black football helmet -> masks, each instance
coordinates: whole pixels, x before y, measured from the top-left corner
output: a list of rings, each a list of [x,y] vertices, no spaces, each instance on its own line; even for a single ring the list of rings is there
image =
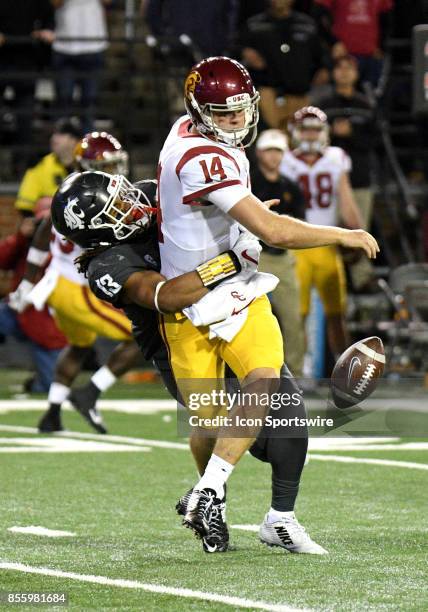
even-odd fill
[[[112,175],[97,171],[89,171],[81,173],[75,173],[66,178],[53,197],[51,212],[53,226],[62,235],[84,249],[91,249],[101,246],[108,246],[127,239],[150,224],[155,211],[156,181],[140,181],[137,188],[122,175]]]

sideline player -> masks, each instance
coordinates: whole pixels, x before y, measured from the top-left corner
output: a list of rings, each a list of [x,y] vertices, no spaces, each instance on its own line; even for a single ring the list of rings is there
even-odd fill
[[[351,160],[341,148],[329,146],[329,132],[326,114],[317,107],[309,106],[295,112],[291,128],[293,150],[285,152],[280,169],[283,174],[294,181],[298,181],[304,193],[306,202],[306,220],[312,224],[328,226],[336,226],[339,209],[346,226],[356,229],[362,227],[362,217],[353,196],[349,178],[351,167]],[[316,286],[323,304],[327,322],[327,332],[330,348],[336,360],[349,344],[345,321],[346,299],[346,278],[342,258],[335,244],[312,249],[303,249],[295,252],[296,260],[296,270],[300,286],[300,306],[302,317],[306,318],[309,312],[311,287]]]
[[[92,289],[97,296],[124,310],[133,323],[133,333],[146,359],[152,359],[172,396],[178,399],[176,383],[169,364],[167,351],[158,330],[156,313],[153,308],[167,312],[174,312],[208,294],[206,277],[211,276],[210,290],[220,280],[233,276],[235,271],[251,272],[256,270],[259,250],[254,249],[254,240],[243,233],[231,250],[198,267],[198,272],[190,272],[164,283],[165,278],[159,274],[160,260],[156,224],[137,226],[136,232],[124,241],[116,232],[125,216],[131,226],[140,215],[135,213],[140,204],[130,197],[123,197],[123,191],[109,188],[113,180],[118,184],[122,177],[109,177],[100,173],[84,173],[69,178],[55,196],[52,207],[53,224],[58,231],[84,248],[78,264],[87,276]],[[251,447],[250,453],[260,460],[271,464],[272,472],[272,495],[271,508],[262,525],[260,535],[261,541],[298,553],[325,554],[325,550],[313,541],[295,517],[294,510],[302,471],[305,461],[308,441],[306,427],[293,434],[283,428],[276,437],[265,430]],[[225,517],[225,503],[214,505],[211,512],[209,533],[203,538],[203,548],[207,553],[222,552],[228,549],[229,535]],[[295,406],[275,411],[275,416],[280,419],[291,416],[305,417],[304,406],[297,387],[285,365],[281,369],[280,393],[297,395],[300,399]],[[70,205],[82,221],[82,227],[71,229],[66,222]],[[177,503],[177,512],[184,516],[192,490]],[[137,186],[151,198],[150,182],[139,182]],[[101,209],[107,210],[101,227],[97,223]],[[205,438],[199,442],[207,445],[208,451],[212,446],[210,438]],[[130,211],[131,201],[135,204],[134,213]],[[106,214],[110,209],[116,211],[114,215]],[[229,311],[235,309],[233,299]],[[76,206],[69,203],[78,200]]]
[[[117,379],[133,366],[139,354],[139,348],[132,339],[130,322],[123,313],[95,296],[90,290],[84,276],[77,271],[73,261],[81,254],[81,248],[62,238],[52,227],[51,219],[47,219],[40,226],[33,240],[32,256],[27,260],[27,267],[24,279],[15,293],[16,308],[22,311],[36,295],[32,290],[42,268],[51,255],[51,260],[44,277],[38,286],[36,299],[40,308],[45,301],[54,311],[57,323],[68,339],[69,345],[61,354],[56,364],[55,377],[48,394],[49,407],[39,423],[39,430],[44,433],[63,430],[60,414],[61,406],[67,398],[97,432],[105,433],[106,429],[96,405],[99,395],[115,383]],[[117,139],[105,132],[91,132],[76,144],[75,161],[77,169],[95,168],[118,173],[127,171],[129,157]],[[120,342],[110,356],[106,364],[94,373],[88,385],[78,390],[70,390],[71,385],[81,370],[86,359],[91,352],[97,336],[103,336]],[[79,223],[78,219],[71,216],[70,223]],[[157,187],[153,184],[152,191],[154,196]]]
[[[174,124],[160,154],[158,180],[160,215],[158,212],[160,250],[163,276],[170,279],[195,268],[208,257],[214,257],[234,244],[242,226],[270,245],[280,248],[309,248],[332,244],[364,249],[369,257],[376,257],[378,245],[372,236],[364,231],[314,225],[271,212],[250,192],[248,164],[243,148],[254,141],[257,129],[259,96],[246,69],[237,62],[225,57],[214,57],[202,61],[191,69],[185,81],[184,94],[187,114]],[[209,329],[195,326],[180,313],[163,315],[161,322],[162,334],[168,347],[172,369],[180,387],[180,380],[207,379],[221,379],[224,375],[224,363],[228,364],[240,380],[244,389],[259,394],[277,390],[279,373],[283,360],[282,336],[265,295],[252,302],[246,310],[246,317],[241,317],[242,328],[228,341],[216,337],[210,340]],[[204,473],[195,486],[188,502],[184,522],[201,538],[208,533],[213,508],[225,495],[224,485],[240,458],[253,443],[259,431],[256,427],[251,433],[240,432],[242,437],[225,437],[221,433],[208,449],[196,432],[191,438],[191,448],[199,470]],[[238,406],[236,416],[244,414],[245,406]],[[265,417],[265,412],[256,405],[256,414]]]

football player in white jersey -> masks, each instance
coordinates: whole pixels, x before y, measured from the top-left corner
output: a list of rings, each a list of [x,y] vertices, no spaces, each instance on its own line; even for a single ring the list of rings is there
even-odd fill
[[[363,249],[372,258],[376,256],[378,245],[372,236],[364,231],[314,225],[272,212],[251,193],[247,160],[243,149],[255,139],[258,119],[258,94],[246,69],[236,61],[223,57],[205,59],[192,68],[185,81],[184,95],[187,114],[174,124],[160,154],[158,178],[159,234],[162,274],[169,279],[198,267],[206,260],[232,247],[243,227],[268,244],[281,248],[312,248],[331,244]],[[184,399],[189,399],[189,388],[180,387],[180,381],[198,379],[222,379],[226,362],[239,378],[243,388],[260,394],[275,391],[283,359],[282,336],[266,295],[262,295],[246,307],[245,316],[241,318],[239,331],[228,341],[218,336],[212,338],[208,327],[196,327],[181,313],[162,315],[160,323],[163,337],[169,351],[171,365]],[[184,523],[200,537],[205,537],[215,508],[224,498],[224,486],[236,464],[253,442],[259,430],[256,426],[252,431],[206,438],[196,428],[191,437],[191,448],[201,476],[187,502]],[[269,524],[285,519],[270,511],[262,526],[260,534],[264,542],[279,545],[270,535]],[[245,406],[238,406],[234,416],[244,415]],[[264,418],[263,409],[256,405],[255,413]],[[203,414],[216,414],[211,405]],[[207,270],[207,284],[211,276]]]
[[[333,226],[337,225],[339,213],[346,226],[353,229],[363,226],[360,212],[353,196],[349,178],[351,167],[351,160],[341,148],[329,146],[329,139],[327,117],[323,111],[310,105],[295,112],[291,126],[292,150],[285,152],[281,166],[281,173],[299,183],[304,193],[306,201],[306,220],[310,223],[318,225]],[[303,249],[295,252],[296,258],[296,272],[299,280],[301,312],[303,318],[307,317],[310,306],[310,294],[312,285],[316,287],[322,300],[327,321],[327,332],[330,348],[336,359],[349,344],[345,323],[346,295],[346,279],[342,259],[335,244],[314,249]]]
[[[132,338],[130,322],[124,313],[96,297],[90,289],[86,278],[77,271],[74,261],[83,252],[80,247],[60,236],[52,226],[51,220],[46,218],[35,235],[24,278],[16,292],[16,307],[22,310],[29,304],[29,299],[37,301],[39,307],[45,302],[53,309],[55,319],[70,343],[61,353],[55,368],[55,377],[48,394],[49,406],[39,423],[39,430],[44,433],[63,430],[60,414],[61,405],[67,398],[97,432],[105,433],[106,429],[96,405],[99,395],[113,385],[118,378],[133,366],[139,355],[139,349]],[[75,153],[76,169],[98,169],[115,173],[126,173],[128,156],[117,139],[105,132],[93,132],[85,136],[77,145]],[[70,389],[91,351],[97,336],[106,337],[120,342],[110,356],[106,364],[94,373],[88,385],[80,389]],[[35,283],[40,277],[41,269],[50,256],[51,258],[48,268],[37,289],[37,293],[32,292]],[[73,209],[71,206],[68,221],[71,226],[80,221],[73,217]]]

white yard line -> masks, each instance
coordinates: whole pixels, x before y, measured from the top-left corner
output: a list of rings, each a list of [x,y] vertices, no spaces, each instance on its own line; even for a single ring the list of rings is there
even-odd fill
[[[9,532],[16,533],[34,535],[49,537],[67,537],[76,536],[76,533],[68,531],[54,530],[40,526],[35,526],[14,526],[7,529]]]
[[[241,530],[243,531],[258,532],[260,527],[260,525],[248,524],[236,524],[229,526],[233,529]]]
[[[257,601],[236,597],[201,591],[197,591],[185,588],[180,588],[123,579],[114,579],[102,576],[80,574],[73,572],[59,570],[55,570],[48,568],[30,566],[18,563],[2,562],[0,565],[0,569],[12,571],[16,571],[29,574],[36,574],[85,582],[90,583],[122,588],[134,589],[149,592],[191,599],[216,602],[235,607],[255,609],[277,612],[304,612],[304,609],[292,607],[285,604],[270,604],[266,602]]]
[[[160,412],[176,410],[177,406],[177,402],[172,399],[161,400],[157,399],[152,400],[144,399],[137,400],[133,399],[125,400],[114,400],[102,399],[97,402],[97,407],[103,410],[122,413],[135,414],[155,414]],[[36,411],[45,410],[48,404],[46,399],[38,400],[31,399],[21,400],[0,400],[0,414],[18,411]],[[67,410],[74,410],[69,402],[66,401],[62,407]]]
[[[60,432],[60,433],[52,435],[51,440],[59,437],[68,438],[94,440],[124,444],[135,445],[139,447],[153,447],[189,451],[188,444],[114,435],[105,435],[77,432]],[[337,455],[327,455],[315,454],[311,451],[308,456],[312,460],[326,461],[348,463],[358,463],[378,465],[411,469],[428,470],[428,464],[413,462],[367,458],[352,457]],[[0,431],[34,434],[38,434],[37,428],[18,426],[0,425]],[[332,444],[331,450],[356,451],[360,448],[357,442],[354,447],[350,443],[353,438],[348,438],[344,439],[344,446],[340,448],[336,446],[340,438],[331,438]],[[383,442],[384,438],[379,438],[380,443],[377,448],[374,444],[370,450],[381,451],[384,447]],[[323,444],[323,450],[328,451],[331,449],[328,446]],[[424,447],[420,450],[425,450],[425,443],[421,443]],[[411,443],[414,446],[419,443]],[[397,445],[397,451],[401,445]],[[388,451],[392,449],[387,447]]]
[[[140,438],[129,437],[117,435],[100,434],[90,433],[65,431],[49,435],[53,438],[69,438],[94,440],[120,443],[139,446],[145,446],[181,450],[189,450],[188,444]],[[38,429],[33,427],[0,425],[0,431],[11,432],[34,434],[39,434]]]
[[[97,402],[97,406],[102,410],[106,410],[114,412],[133,414],[155,414],[160,412],[176,410],[177,402],[172,399],[131,399],[127,400],[109,399],[102,399]],[[409,411],[427,413],[427,397],[415,398],[407,398],[404,396],[400,398],[370,398],[364,401],[363,406],[366,410],[386,411],[395,410],[404,412]],[[47,409],[47,399],[8,399],[6,400],[0,400],[0,414],[17,411],[35,411]],[[308,410],[325,409],[327,400],[322,398],[309,398],[305,400],[305,404]],[[74,410],[69,402],[66,401],[63,407],[67,410]]]
[[[325,455],[313,454],[309,454],[310,460],[328,461],[344,463],[350,463],[369,464],[383,466],[404,468],[411,469],[428,470],[428,464],[421,463],[379,459],[342,456],[338,455]]]

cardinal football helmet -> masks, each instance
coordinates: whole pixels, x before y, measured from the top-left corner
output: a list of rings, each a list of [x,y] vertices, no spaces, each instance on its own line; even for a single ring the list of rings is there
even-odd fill
[[[108,246],[127,239],[137,232],[145,228],[151,223],[152,215],[156,209],[152,203],[155,203],[156,181],[140,181],[137,188],[121,175],[111,175],[101,172],[89,171],[81,173],[74,173],[68,177],[54,195],[51,208],[52,223],[60,234],[85,249],[91,249],[101,246]]]
[[[128,175],[128,155],[118,140],[109,133],[95,131],[85,135],[76,146],[74,155],[78,170],[83,171],[96,170],[115,174]]]
[[[257,125],[259,116],[258,109],[259,94],[256,90],[248,72],[240,63],[232,59],[220,56],[207,58],[195,65],[190,71],[185,80],[184,89],[184,99],[186,110],[199,133],[206,138],[213,137],[217,140],[229,146],[249,146],[254,140],[257,134]],[[225,129],[216,125],[213,113],[224,113],[229,111],[244,111],[244,127],[237,129]]]
[[[314,106],[308,106],[302,108],[295,112],[293,119],[290,125],[290,129],[293,148],[297,148],[302,153],[314,153],[323,154],[329,143],[329,130],[327,116],[322,110]],[[314,130],[318,132],[318,136],[314,139],[306,137],[303,133],[306,130]]]

